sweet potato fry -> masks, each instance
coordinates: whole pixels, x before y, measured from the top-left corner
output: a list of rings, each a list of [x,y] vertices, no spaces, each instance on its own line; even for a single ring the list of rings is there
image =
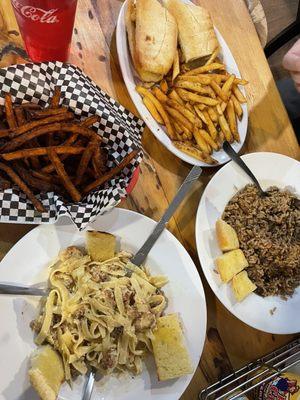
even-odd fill
[[[148,97],[143,97],[143,102],[148,110],[152,116],[159,124],[163,124],[164,123],[162,119],[162,118],[159,113],[155,107],[155,106]]]
[[[27,185],[36,190],[42,193],[45,193],[55,191],[57,194],[60,190],[60,189],[57,185],[52,182],[49,182],[32,175],[28,170],[20,166],[15,164],[14,167],[19,175],[24,181]]]
[[[95,140],[91,140],[88,144],[81,157],[76,173],[75,185],[79,185],[81,182],[84,174],[87,168],[88,164],[92,157],[94,152],[95,151],[98,144]]]
[[[182,75],[184,76],[193,75],[195,75],[200,74],[204,72],[212,71],[217,70],[225,70],[225,65],[221,63],[212,63],[212,64],[201,66],[197,68],[191,70]]]
[[[68,112],[63,114],[55,116],[52,116],[34,121],[28,122],[25,124],[13,130],[12,131],[10,136],[14,138],[15,137],[21,135],[25,133],[41,126],[47,125],[58,122],[63,121],[70,120],[74,118],[74,114]]]
[[[6,179],[1,176],[0,177],[0,190],[3,191],[12,187],[12,185],[10,181]]]
[[[142,86],[137,86],[136,89],[139,94],[143,97],[148,97],[152,102],[155,106],[162,118],[166,127],[167,133],[170,138],[173,139],[176,137],[175,134],[174,129],[171,124],[168,116],[162,104],[157,100],[155,96]]]
[[[237,85],[234,85],[233,88],[233,92],[235,96],[240,103],[247,103],[247,101],[245,97],[240,90]]]
[[[87,194],[93,190],[100,186],[104,183],[109,180],[113,177],[118,174],[131,162],[134,157],[138,154],[139,150],[134,150],[129,154],[121,161],[119,165],[113,168],[101,177],[97,179],[93,182],[86,186],[83,191],[84,194]]]
[[[105,172],[106,166],[105,166],[103,158],[100,151],[100,147],[98,146],[96,146],[95,150],[92,157],[92,162],[93,168],[95,172],[96,177],[98,178]]]
[[[37,148],[34,148],[18,150],[14,152],[1,154],[1,158],[2,158],[7,161],[11,161],[13,160],[29,158],[30,157],[43,156],[47,155],[47,151],[48,147],[41,147]],[[64,146],[53,146],[55,147],[51,147],[56,151],[57,154],[73,154],[71,155],[81,154],[85,149],[84,147]]]
[[[96,133],[92,130],[86,127],[72,123],[59,123],[61,122],[38,127],[38,128],[27,132],[14,138],[8,143],[1,148],[1,152],[8,152],[17,149],[25,143],[33,139],[46,134],[53,134],[60,131],[67,132],[77,133],[84,136],[92,139],[93,138],[98,141],[101,142],[101,137]]]
[[[63,165],[56,153],[56,151],[52,148],[48,148],[47,150],[48,156],[50,160],[53,164],[57,173],[57,174],[60,178],[65,188],[70,195],[73,201],[78,203],[81,199],[81,195],[74,185],[73,184],[70,178],[67,174]]]
[[[59,104],[61,93],[61,89],[59,87],[55,87],[53,95],[50,101],[50,107],[52,108],[56,108],[60,105]]]
[[[86,118],[86,119],[81,121],[80,124],[82,126],[89,127],[98,122],[100,122],[101,118],[99,115],[92,115]]]
[[[61,107],[59,108],[47,108],[42,110],[38,110],[31,113],[31,117],[34,119],[38,119],[42,118],[64,114],[68,112],[68,109],[65,107]]]
[[[26,124],[25,112],[23,108],[19,106],[18,106],[14,108],[17,124],[19,127],[25,124]]]
[[[6,93],[5,96],[5,109],[7,122],[10,129],[15,129],[17,126],[17,122],[15,116],[13,107],[12,102],[11,94],[10,93]]]
[[[178,87],[178,93],[183,100],[186,101],[191,101],[197,103],[201,103],[207,105],[214,106],[220,103],[218,102],[220,101],[207,97],[201,96],[197,94],[190,92],[184,89],[179,89]]]
[[[3,163],[0,163],[0,170],[4,171],[9,177],[21,190],[28,198],[32,203],[36,210],[42,213],[46,211],[44,207],[40,201],[36,198],[30,189],[14,171],[11,167]]]

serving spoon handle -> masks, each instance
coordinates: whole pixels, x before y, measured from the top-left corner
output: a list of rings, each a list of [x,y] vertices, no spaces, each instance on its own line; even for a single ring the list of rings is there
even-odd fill
[[[229,143],[228,141],[224,141],[223,145],[223,149],[226,153],[237,165],[244,170],[244,171],[250,178],[259,190],[261,196],[266,196],[267,194],[261,187],[256,177],[238,154]]]

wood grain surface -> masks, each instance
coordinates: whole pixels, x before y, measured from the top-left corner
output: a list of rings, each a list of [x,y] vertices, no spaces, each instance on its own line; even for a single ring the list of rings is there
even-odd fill
[[[276,86],[253,25],[243,0],[202,0],[197,2],[210,10],[215,24],[224,37],[232,51],[243,77],[250,81],[247,90],[249,113],[249,127],[247,139],[243,148],[243,152],[270,151],[285,154],[300,161],[300,150],[286,112],[277,91]],[[198,204],[204,188],[218,169],[206,169],[168,225],[169,230],[182,242],[194,260],[203,282],[207,299],[208,317],[207,338],[201,360],[191,383],[181,398],[185,400],[196,399],[200,390],[224,374],[290,341],[293,337],[266,334],[251,328],[238,320],[225,309],[213,294],[204,277],[199,264],[195,242],[195,218]],[[119,0],[79,0],[70,57],[70,62],[78,66],[109,94],[133,112],[137,113],[123,82],[116,51],[115,30],[118,14],[123,2]],[[145,157],[140,169],[140,178],[133,192],[120,206],[134,210],[158,220],[172,199],[189,170],[190,166],[178,159],[161,145],[146,128],[143,138]],[[0,59],[0,67],[24,60],[25,54],[17,50],[22,48],[20,37],[16,32],[12,35],[10,31],[18,31],[9,1],[5,0],[5,13],[2,6],[0,54],[10,42],[15,49],[7,53]],[[28,225],[0,224],[0,255],[2,258],[15,242],[33,227]]]

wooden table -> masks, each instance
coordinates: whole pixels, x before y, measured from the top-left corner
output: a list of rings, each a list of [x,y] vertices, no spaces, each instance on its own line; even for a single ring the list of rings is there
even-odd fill
[[[270,151],[285,154],[300,161],[299,147],[286,112],[278,94],[276,86],[253,25],[243,0],[202,0],[198,2],[211,12],[214,22],[224,37],[232,51],[243,77],[250,82],[247,88],[249,111],[249,130],[243,152]],[[204,285],[208,310],[208,323],[207,338],[201,360],[191,383],[181,398],[185,400],[196,399],[200,390],[223,374],[278,347],[292,339],[292,337],[267,334],[253,329],[241,322],[228,312],[216,298],[207,284],[200,267],[195,247],[195,217],[198,204],[203,190],[217,169],[207,169],[186,199],[169,224],[169,229],[181,241],[195,261]],[[123,2],[119,0],[79,0],[70,58],[70,62],[77,65],[110,95],[118,100],[132,112],[136,112],[123,82],[116,51],[115,30],[118,14]],[[190,167],[165,149],[146,128],[143,138],[143,143],[145,154],[138,183],[134,190],[122,206],[139,212],[157,220],[159,219],[180,186]],[[22,43],[14,17],[13,12],[9,7],[9,0],[1,1],[2,13],[0,20],[0,52],[2,56],[0,67],[22,61]],[[33,226],[0,224],[0,256],[3,257],[6,253]]]

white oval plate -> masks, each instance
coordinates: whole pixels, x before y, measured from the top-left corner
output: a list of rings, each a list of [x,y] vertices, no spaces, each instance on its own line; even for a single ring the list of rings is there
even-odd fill
[[[252,327],[268,333],[281,334],[292,334],[300,331],[300,319],[296,317],[299,313],[300,305],[300,286],[295,292],[293,296],[286,301],[277,296],[262,297],[253,293],[240,303],[236,303],[230,284],[223,284],[215,270],[214,259],[222,254],[218,246],[215,231],[215,223],[221,216],[225,207],[234,194],[248,183],[252,183],[246,174],[234,163],[230,162],[216,173],[207,186],[199,204],[196,220],[196,240],[198,253],[202,268],[208,282],[217,297],[229,311],[242,321]],[[258,179],[264,189],[274,185],[280,188],[293,188],[296,194],[300,197],[300,163],[293,159],[279,154],[262,152],[249,154],[242,156],[243,159]],[[271,315],[273,308],[275,312]]]
[[[132,65],[127,40],[125,20],[125,13],[127,5],[127,1],[125,1],[120,11],[117,23],[116,32],[117,51],[120,65],[124,81],[130,96],[140,115],[157,139],[170,151],[182,160],[190,164],[211,167],[212,165],[207,164],[196,159],[182,152],[175,147],[167,135],[164,128],[155,121],[143,103],[140,95],[136,92],[135,87],[139,81],[136,73]],[[227,68],[230,73],[234,73],[237,77],[241,77],[238,67],[228,46],[219,31],[215,28],[216,33],[221,49],[220,55]],[[240,134],[240,143],[234,142],[233,147],[237,152],[241,149],[246,137],[248,122],[248,111],[246,103],[241,105],[244,113],[242,120],[238,122],[238,130]],[[223,164],[229,161],[229,156],[222,150],[213,153],[213,157],[217,160],[219,164]],[[188,0],[184,0],[185,3],[192,3]],[[243,88],[240,89],[245,93]]]
[[[167,313],[178,312],[182,320],[184,332],[190,356],[195,370],[199,362],[204,343],[206,330],[206,309],[205,296],[199,275],[193,262],[185,249],[169,231],[165,230],[149,254],[147,263],[153,274],[166,274],[170,280],[164,289],[168,302]],[[0,295],[0,313],[2,322],[0,326],[0,400],[34,400],[38,398],[29,384],[27,374],[30,354],[36,347],[33,341],[33,334],[29,326],[30,321],[37,315],[39,301],[37,297],[10,296]],[[80,232],[65,218],[53,225],[41,225],[27,234],[13,247],[0,264],[0,281],[19,284],[29,285],[47,281],[47,266],[56,256],[61,249],[71,245],[84,245],[84,232]],[[119,399],[126,400],[154,399],[173,400],[178,399],[190,382],[192,375],[165,382],[158,382],[153,357],[148,356],[143,373],[138,377],[124,376],[119,378],[105,377],[95,384],[92,399],[113,400]],[[114,209],[113,211],[97,218],[90,226],[94,229],[110,232],[121,238],[121,248],[136,252],[151,232],[155,224],[153,220],[137,213],[121,209]],[[84,378],[81,377],[75,381],[73,391],[64,383],[59,396],[59,400],[81,400]]]

